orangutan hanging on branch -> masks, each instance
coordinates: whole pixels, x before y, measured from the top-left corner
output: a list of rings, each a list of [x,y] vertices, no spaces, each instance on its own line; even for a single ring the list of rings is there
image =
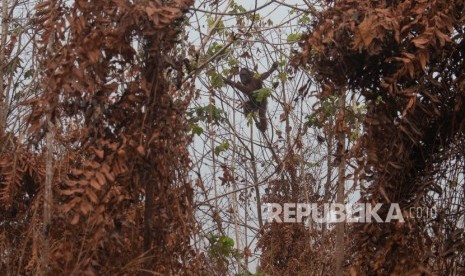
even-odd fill
[[[263,88],[263,81],[269,77],[276,69],[277,69],[278,65],[275,61],[270,69],[266,72],[257,77],[252,71],[247,68],[242,68],[239,74],[240,78],[240,82],[235,82],[227,78],[223,78],[224,82],[233,87],[237,89],[247,96],[247,100],[244,104],[244,113],[246,116],[257,111],[258,111],[258,120],[256,124],[258,129],[262,132],[265,132],[267,128],[267,119],[266,115],[267,107],[267,97],[263,97],[259,100],[257,96],[257,91]]]

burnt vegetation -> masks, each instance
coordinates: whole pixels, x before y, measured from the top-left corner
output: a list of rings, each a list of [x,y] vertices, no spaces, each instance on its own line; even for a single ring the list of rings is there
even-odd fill
[[[274,0],[245,10],[240,1],[148,0],[51,0],[34,3],[2,0],[0,52],[0,275],[343,275],[465,275],[465,131],[465,1],[427,0],[398,1],[366,0],[315,1],[295,6]],[[399,203],[405,222],[340,224],[336,225],[268,222],[262,213],[266,203],[347,203],[355,200],[366,203]],[[293,18],[278,24],[261,15],[273,7],[289,9]],[[410,208],[435,208],[435,217],[414,217]],[[24,20],[18,20],[19,6],[24,4],[27,15]],[[275,35],[282,35],[285,24],[286,39],[275,41]]]

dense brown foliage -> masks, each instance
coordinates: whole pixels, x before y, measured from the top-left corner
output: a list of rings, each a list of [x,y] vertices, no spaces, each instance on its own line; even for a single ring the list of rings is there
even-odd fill
[[[326,275],[334,272],[334,263],[333,258],[329,253],[334,244],[331,231],[323,231],[317,230],[311,225],[300,223],[282,223],[273,222],[265,224],[258,246],[263,252],[260,257],[261,263],[261,271],[270,275]],[[301,203],[306,194],[304,189],[295,183],[302,183],[315,185],[314,180],[310,179],[294,179],[294,185],[290,185],[291,182],[286,180],[277,180],[270,183],[272,188],[270,192],[264,199],[265,202],[269,202],[282,204],[289,203]],[[324,202],[317,197],[312,196],[309,202],[318,203]]]
[[[340,89],[362,94],[366,100],[368,111],[364,124],[365,133],[353,153],[355,157],[367,157],[358,164],[365,172],[360,178],[372,181],[367,199],[374,203],[399,202],[405,211],[411,206],[432,205],[434,198],[425,196],[431,191],[440,192],[440,182],[455,174],[443,166],[452,160],[463,165],[464,153],[463,149],[465,120],[464,22],[465,18],[463,1],[418,0],[414,1],[366,1],[344,0],[335,2],[333,6],[324,11],[311,27],[312,31],[303,41],[302,63],[311,65],[317,77],[325,87],[322,97],[339,93]],[[350,257],[353,271],[374,272],[383,274],[427,271],[443,274],[451,273],[455,258],[463,259],[463,254],[454,255],[464,249],[453,249],[440,243],[444,234],[450,240],[457,240],[454,222],[441,216],[437,221],[416,221],[412,218],[406,224],[369,224],[354,228],[354,258]],[[463,173],[463,167],[458,167],[459,173]],[[456,248],[464,248],[458,243]]]
[[[192,188],[186,178],[190,160],[186,148],[191,139],[186,135],[185,110],[190,100],[192,90],[189,83],[184,83],[184,90],[173,80],[182,73],[178,68],[172,68],[178,56],[173,46],[185,12],[192,1],[182,0],[165,3],[158,1],[90,1],[77,0],[69,8],[64,1],[47,1],[40,4],[34,20],[42,58],[41,95],[25,103],[34,107],[30,117],[30,144],[38,149],[43,148],[43,138],[46,132],[54,130],[56,144],[54,153],[53,206],[52,223],[42,236],[50,241],[51,251],[48,270],[54,274],[68,275],[72,273],[96,275],[138,271],[142,268],[166,274],[185,272],[193,265],[194,254],[190,247],[190,236],[192,229]],[[9,214],[16,219],[2,219],[1,232],[4,236],[1,248],[8,251],[10,260],[7,267],[0,266],[1,273],[9,274],[39,271],[41,250],[38,238],[31,239],[31,235],[41,236],[39,218],[43,193],[44,161],[19,147],[16,151],[14,142],[11,149],[2,149],[1,165],[2,179],[2,214]],[[21,233],[29,233],[21,239]]]

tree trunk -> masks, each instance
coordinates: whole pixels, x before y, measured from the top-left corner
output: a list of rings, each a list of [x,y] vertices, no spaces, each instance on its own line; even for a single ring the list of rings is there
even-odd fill
[[[4,136],[7,121],[8,107],[8,96],[4,88],[5,69],[6,61],[6,46],[8,31],[8,17],[9,13],[8,10],[8,0],[2,0],[2,12],[1,29],[0,52],[0,137]]]
[[[53,144],[54,130],[53,125],[50,121],[49,124],[48,131],[46,135],[46,171],[44,188],[43,223],[43,239],[42,262],[42,275],[46,275],[48,270],[49,258],[49,236],[51,221],[52,198],[53,200],[52,192],[53,170]]]
[[[341,90],[339,98],[339,113],[337,117],[337,125],[338,138],[337,157],[340,158],[339,163],[338,173],[337,194],[337,203],[344,205],[345,198],[344,194],[345,190],[345,146],[346,148],[345,141],[345,97],[344,90]],[[344,240],[345,222],[343,221],[336,224],[336,276],[344,275],[343,271],[344,253]]]

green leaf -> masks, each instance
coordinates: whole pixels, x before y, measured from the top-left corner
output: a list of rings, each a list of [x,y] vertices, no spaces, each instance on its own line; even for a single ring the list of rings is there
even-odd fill
[[[238,64],[238,60],[233,58],[229,59],[228,60],[228,64],[231,68],[232,67]]]
[[[213,31],[212,29],[212,35],[216,33],[220,33],[225,30],[225,25],[223,21],[219,21],[217,25],[215,27],[214,26],[215,20],[215,19],[208,15],[207,22],[209,29],[210,29],[214,27]]]
[[[292,33],[294,34],[289,34],[287,38],[287,42],[289,43],[293,43],[299,41],[301,39],[302,35],[302,33],[294,33],[296,34]]]
[[[26,79],[27,79],[31,78],[34,74],[35,70],[34,69],[30,69],[28,70],[24,73],[25,80]]]
[[[221,245],[223,248],[227,249],[228,253],[234,246],[234,240],[231,238],[227,236],[221,236],[218,241]]]
[[[193,134],[200,136],[204,131],[202,127],[201,127],[197,124],[192,124],[190,127]]]
[[[227,151],[225,150],[229,150],[230,146],[229,141],[227,141],[223,143],[216,147],[215,148],[215,153],[217,156],[222,152]]]
[[[215,72],[215,73],[210,76],[211,83],[213,88],[220,88],[224,86],[224,82],[221,75]]]
[[[238,3],[232,2],[231,6],[231,10],[230,12],[231,14],[236,13],[242,13],[246,12],[246,9],[241,5],[236,4]]]
[[[314,127],[321,128],[322,126],[321,121],[320,123],[319,116],[317,114],[313,113],[306,116],[306,120],[305,124],[310,127]]]
[[[336,100],[338,99],[332,95],[331,97],[324,99],[322,103],[322,107],[321,109],[324,114],[328,116],[331,116],[335,114],[337,109]]]
[[[278,78],[283,82],[285,82],[287,79],[287,73],[285,72],[281,72],[278,74]]]
[[[385,103],[382,96],[380,95],[378,95],[375,102],[376,105],[382,104],[386,104]]]
[[[249,126],[253,124],[253,119],[255,111],[254,113],[250,112],[252,113],[247,114],[246,118],[247,120],[247,126]]]
[[[233,239],[227,236],[208,235],[207,238],[209,240],[210,244],[210,255],[216,257],[228,257],[233,253],[234,241]]]
[[[273,91],[272,89],[268,88],[261,88],[261,89],[254,91],[254,95],[256,100],[260,103],[268,97],[270,96]]]
[[[306,24],[310,23],[310,16],[309,18],[308,14],[304,14],[300,19],[299,17],[298,23],[301,24]]]
[[[354,132],[350,132],[349,139],[351,141],[355,141],[358,137],[359,135],[357,131],[352,131]]]
[[[210,105],[212,104],[206,106],[194,108],[192,111],[188,112],[189,117],[189,121],[192,125],[200,121],[202,121],[206,123],[212,123],[218,125],[222,122],[224,121],[224,116],[223,118],[224,111],[215,106],[216,105]]]
[[[214,55],[224,47],[224,45],[217,42],[213,42],[209,47],[207,51],[207,53],[209,56],[213,56]]]

